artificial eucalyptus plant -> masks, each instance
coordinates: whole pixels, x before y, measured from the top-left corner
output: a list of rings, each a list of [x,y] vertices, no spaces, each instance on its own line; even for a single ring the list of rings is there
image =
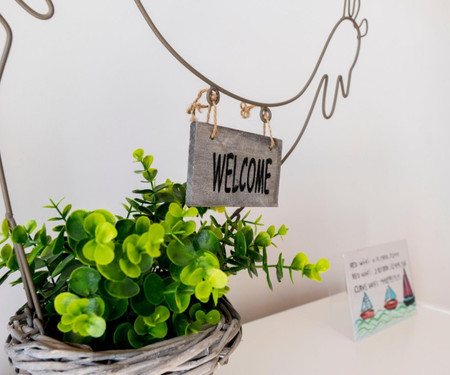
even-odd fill
[[[283,237],[288,231],[284,225],[277,229],[272,225],[261,231],[261,217],[252,221],[247,213],[241,218],[230,218],[224,209],[185,207],[185,185],[168,180],[161,184],[156,184],[157,169],[152,168],[153,157],[139,148],[133,154],[134,160],[142,166],[138,171],[148,185],[145,189],[132,191],[140,198],[127,198],[125,217],[114,215],[105,209],[72,211],[71,205],[62,206],[52,200],[47,207],[55,210],[57,215],[48,221],[58,223],[52,230],[57,233],[53,239],[44,224],[38,231],[36,221],[17,226],[11,231],[5,219],[1,228],[2,242],[0,268],[7,268],[0,280],[0,285],[19,269],[12,243],[22,244],[26,250],[33,278],[45,315],[45,328],[48,335],[68,342],[89,343],[94,349],[119,348],[138,348],[163,339],[197,332],[207,325],[216,325],[222,317],[216,307],[220,298],[227,293],[229,276],[246,269],[250,276],[257,276],[259,270],[265,273],[269,287],[273,288],[269,269],[274,268],[279,282],[287,271],[293,281],[293,271],[300,271],[301,275],[321,282],[320,273],[329,269],[329,262],[323,258],[314,264],[309,262],[305,254],[299,252],[288,266],[280,253],[277,264],[268,264],[267,250],[277,237]],[[211,212],[222,215],[220,219],[206,213]],[[22,283],[20,278],[10,283],[14,285]]]

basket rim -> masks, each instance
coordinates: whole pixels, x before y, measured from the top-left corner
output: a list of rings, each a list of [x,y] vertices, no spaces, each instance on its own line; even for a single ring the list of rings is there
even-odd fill
[[[29,325],[29,319],[24,315],[12,317],[8,325],[9,336],[5,345],[5,350],[12,365],[21,370],[25,370],[25,374],[33,374],[34,369],[30,370],[30,363],[35,363],[38,368],[48,365],[49,369],[58,368],[64,363],[76,364],[101,371],[110,371],[112,367],[115,371],[123,371],[128,366],[140,367],[155,362],[159,366],[176,364],[176,371],[188,370],[195,366],[209,365],[214,366],[226,364],[229,357],[242,340],[242,329],[241,318],[232,305],[226,298],[220,298],[218,308],[222,315],[221,321],[215,326],[205,325],[201,331],[187,335],[178,336],[135,349],[112,349],[95,351],[89,345],[70,344],[39,333],[36,328]],[[171,374],[172,368],[168,368],[167,374]],[[60,372],[49,372],[49,374],[60,374]],[[96,374],[96,372],[86,372],[86,374]],[[45,372],[35,372],[39,374],[48,374]]]

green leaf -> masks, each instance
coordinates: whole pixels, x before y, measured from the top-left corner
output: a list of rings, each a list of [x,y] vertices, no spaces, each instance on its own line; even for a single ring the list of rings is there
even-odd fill
[[[105,281],[105,288],[110,295],[116,298],[130,298],[135,296],[139,294],[140,290],[139,286],[135,282],[128,278],[124,279],[126,280],[116,282],[112,281]]]
[[[113,261],[115,256],[114,251],[114,244],[108,245],[104,244],[100,244],[96,242],[95,247],[94,258],[97,264],[103,265],[107,265]]]
[[[212,325],[215,325],[219,323],[221,318],[221,315],[219,311],[215,309],[213,309],[206,314],[205,318],[206,322]]]
[[[135,320],[133,327],[135,332],[139,335],[146,335],[150,330],[150,328],[146,323],[143,316],[138,316]]]
[[[128,333],[129,331],[133,331],[133,327],[130,323],[126,322],[121,324],[116,328],[116,329],[113,336],[113,341],[115,346],[120,349],[125,348],[129,348],[130,344],[128,338]]]
[[[278,261],[276,267],[276,273],[278,282],[282,282],[281,281],[283,277],[284,270],[283,269],[284,264],[284,260],[281,253],[279,255]]]
[[[270,235],[266,232],[259,232],[255,240],[255,244],[260,247],[266,247],[270,245],[271,243],[271,239]]]
[[[75,301],[80,299],[77,295],[67,292],[59,294],[59,295],[55,298],[54,305],[56,312],[61,315],[69,313],[68,312],[68,307],[71,302]]]
[[[160,305],[155,308],[153,313],[152,314],[148,316],[144,316],[143,321],[148,325],[152,327],[156,327],[155,326],[164,322],[170,318],[170,312],[168,308],[166,306]]]
[[[116,320],[123,316],[126,312],[128,308],[128,299],[107,299],[106,301],[105,299],[105,304],[107,321],[111,321]]]
[[[283,224],[279,229],[278,231],[278,235],[283,236],[287,234],[288,228],[285,228],[287,227]]]
[[[135,229],[136,227],[136,232],[139,236],[140,235],[148,231],[150,227],[151,222],[150,222],[149,218],[145,216],[141,216],[136,220]]]
[[[148,301],[154,305],[159,305],[163,301],[164,297],[163,293],[164,291],[164,284],[162,278],[158,275],[154,273],[150,273],[145,279],[143,285],[145,296]]]
[[[268,285],[271,290],[273,290],[272,281],[271,283],[270,275],[267,263],[267,254],[266,247],[264,247],[263,250],[263,266],[262,264],[263,269],[266,274],[266,278]]]
[[[244,256],[246,255],[247,249],[247,245],[244,233],[241,231],[239,231],[235,234],[234,239],[234,247],[237,255]]]
[[[102,214],[93,212],[88,215],[85,219],[83,224],[84,230],[88,233],[93,237],[95,236],[97,226],[107,221],[106,220],[105,218]]]
[[[110,212],[104,209],[97,209],[92,212],[94,213],[98,213],[104,216],[105,220],[109,223],[115,225],[116,221],[116,219],[114,215]]]
[[[241,230],[245,237],[247,248],[248,248],[253,240],[254,235],[253,228],[250,226],[244,226]]]
[[[13,253],[13,249],[11,245],[9,244],[5,244],[2,248],[0,252],[0,256],[3,261],[6,262],[7,262]]]
[[[133,158],[137,161],[139,162],[143,160],[144,154],[144,150],[141,148],[137,149],[133,152]]]
[[[65,225],[58,225],[54,227],[53,228],[52,230],[56,232],[60,232],[64,230],[62,229],[65,229]]]
[[[53,278],[60,274],[67,266],[69,266],[72,261],[74,261],[75,257],[72,255],[68,255],[65,259],[60,262],[54,270],[51,275]]]
[[[53,255],[57,255],[61,253],[64,249],[64,234],[65,234],[63,230],[61,230],[56,239],[52,241],[51,245],[52,253]]]
[[[212,231],[204,229],[199,232],[195,237],[194,242],[194,247],[198,250],[209,251],[215,254],[218,251],[219,247],[219,242],[217,238]]]
[[[92,337],[97,338],[101,337],[104,333],[106,329],[106,323],[104,319],[98,316],[90,316],[85,324],[86,324],[85,330],[87,334],[87,335]]]
[[[69,204],[65,206],[62,212],[62,213],[63,218],[67,218],[66,217],[70,211],[72,207],[72,206],[73,205]]]
[[[173,326],[178,336],[187,335],[188,331],[189,323],[188,318],[183,314],[173,314],[172,321]]]
[[[97,270],[87,267],[79,267],[71,273],[68,285],[70,290],[79,295],[87,297],[93,295],[97,292],[101,276]]]
[[[36,237],[38,237],[38,242],[45,246],[51,241],[51,237],[47,236],[45,224],[44,224],[39,232],[37,232]]]
[[[149,240],[150,242],[150,246],[146,246],[146,250],[149,255],[153,257],[159,257],[161,253],[159,249],[161,244],[164,242],[165,231],[163,226],[161,224],[155,223],[150,226],[148,233]]]
[[[165,337],[167,335],[168,331],[168,327],[166,323],[164,322],[163,322],[151,328],[149,332],[153,337],[161,339]]]
[[[133,220],[129,219],[124,219],[117,221],[117,222],[115,226],[118,233],[117,238],[119,240],[123,240],[128,236],[134,233],[135,223]]]
[[[152,182],[155,178],[158,172],[157,170],[153,168],[149,168],[149,169],[142,172],[142,175],[148,182]]]
[[[118,233],[114,225],[108,222],[104,222],[99,224],[98,224],[95,230],[95,238],[98,243],[102,244],[106,244],[110,242],[116,237],[117,237]]]
[[[190,207],[184,214],[183,216],[186,217],[196,217],[198,214],[198,209],[195,207]]]
[[[88,214],[88,212],[84,210],[77,210],[72,212],[69,216],[67,220],[66,226],[66,230],[69,237],[70,237],[76,241],[80,241],[88,237],[88,233],[84,230],[84,219]]]
[[[164,292],[164,297],[170,309],[171,310],[176,313],[181,313],[185,311],[189,307],[190,299],[190,295],[181,293],[178,289],[179,289],[180,283],[176,282],[167,286]]]
[[[141,268],[137,265],[133,263],[126,259],[120,259],[119,262],[120,270],[127,276],[133,278],[138,278],[141,274]]]
[[[36,229],[37,225],[36,221],[34,220],[30,220],[25,224],[25,228],[28,234],[30,234]]]
[[[183,224],[181,224],[179,230],[183,232],[182,238],[188,237],[189,236],[193,233],[194,233],[196,229],[196,225],[195,221],[191,220],[190,221],[184,222],[179,222]]]
[[[113,281],[121,281],[125,279],[126,275],[122,271],[119,264],[121,255],[122,254],[121,250],[116,247],[114,259],[113,261],[105,265],[97,264],[97,268],[101,275],[107,279]]]
[[[193,263],[184,267],[180,275],[180,279],[183,284],[190,286],[195,286],[201,282],[202,282],[204,274],[204,270],[202,267],[198,267],[195,263]]]
[[[85,239],[80,242],[71,242],[74,241],[69,238],[69,244],[72,249],[74,249],[75,254],[78,259],[85,265],[91,266],[96,264],[94,260],[94,256],[95,248],[94,246],[93,249],[94,250],[88,249],[87,254],[92,255],[92,259],[88,259],[84,254],[85,248],[88,242],[92,242],[95,246],[95,240],[91,240],[89,241]],[[42,254],[42,257],[44,257],[44,254]]]
[[[66,333],[72,330],[72,324],[66,325],[61,322],[59,322],[57,326],[58,330],[64,333]]]
[[[6,264],[6,265],[10,270],[15,271],[19,269],[18,263],[17,260],[16,256],[13,252],[12,256],[10,256]]]
[[[194,247],[192,243],[189,239],[182,240],[182,244],[177,241],[173,240],[170,242],[167,248],[167,254],[170,260],[175,264],[179,266],[184,266],[190,263],[194,259],[196,254]]]
[[[10,230],[8,221],[5,217],[2,222],[1,231],[4,237],[8,237],[9,235]]]
[[[142,162],[145,169],[149,169],[152,164],[154,159],[152,155],[147,155],[143,158]]]
[[[316,271],[319,272],[325,272],[329,270],[330,266],[330,264],[328,260],[326,259],[320,259],[316,264]]]
[[[197,299],[204,303],[208,302],[210,296],[212,291],[212,287],[210,282],[208,281],[203,281],[199,283],[198,283],[195,289],[195,295]]]
[[[275,226],[271,225],[267,230],[267,232],[271,238],[274,237],[275,233]]]
[[[194,319],[197,311],[202,310],[202,306],[201,303],[196,303],[192,305],[189,310],[189,317],[192,319]]]
[[[308,259],[306,255],[303,253],[301,252],[297,254],[296,255],[292,261],[291,266],[292,269],[299,271],[299,270],[303,270],[304,266],[308,263]]]
[[[174,202],[172,203],[171,203],[169,207],[169,211],[168,211],[172,216],[176,218],[180,218],[183,216],[183,212],[182,208],[178,203]]]
[[[133,311],[137,314],[143,316],[149,316],[154,312],[155,306],[148,301],[143,290],[141,290],[139,294],[131,298],[131,306]]]
[[[185,198],[186,190],[184,186],[180,184],[174,184],[172,188],[172,190],[176,200],[181,203],[183,204],[185,202]]]
[[[140,263],[139,266],[141,269],[141,273],[146,273],[152,267],[153,263],[153,258],[147,254],[143,253],[145,254],[142,254],[142,258]]]
[[[220,289],[225,287],[228,283],[228,279],[227,275],[221,270],[219,269],[208,269],[207,271],[208,279],[211,284],[214,288],[218,288]]]
[[[206,323],[206,314],[203,310],[199,309],[201,310],[196,311],[195,315],[195,319],[200,323],[202,324]]]
[[[130,242],[129,242],[126,247],[126,254],[130,262],[136,265],[140,263],[142,258],[142,256],[140,252],[136,246]]]
[[[94,297],[96,298],[90,298],[88,301],[88,305],[86,309],[86,312],[95,314],[95,315],[99,316],[103,316],[105,312],[105,303],[103,299],[99,297]]]
[[[12,232],[11,239],[14,243],[19,244],[23,244],[27,241],[28,237],[28,235],[25,228],[23,226],[19,225],[17,225],[13,230]]]
[[[312,280],[317,280],[315,281],[321,282],[322,280],[319,272],[317,272],[315,264],[308,264],[304,266],[303,271],[303,275],[304,275]]]
[[[0,286],[6,281],[9,276],[13,271],[10,270],[6,272],[0,279]]]
[[[138,336],[134,330],[130,330],[129,332],[128,330],[128,340],[130,344],[134,349],[138,349],[142,348],[145,344],[143,340],[140,338],[143,336]]]

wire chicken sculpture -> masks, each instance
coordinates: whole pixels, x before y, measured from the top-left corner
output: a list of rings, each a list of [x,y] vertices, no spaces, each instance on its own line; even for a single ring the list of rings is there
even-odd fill
[[[356,35],[357,42],[355,54],[345,79],[342,75],[337,76],[336,81],[332,83],[328,74],[324,74],[319,81],[309,111],[296,139],[282,159],[283,164],[298,145],[308,125],[320,96],[321,96],[321,109],[323,117],[327,119],[331,118],[334,114],[339,93],[346,99],[349,95],[353,70],[357,63],[360,51],[362,38],[366,37],[368,30],[368,23],[367,19],[358,20],[361,4],[360,0],[344,0],[343,10],[337,22],[333,27],[326,41],[315,66],[306,83],[295,96],[277,102],[265,103],[243,97],[217,84],[212,80],[206,77],[183,59],[162,35],[151,19],[141,0],[133,0],[150,28],[168,51],[182,64],[190,71],[216,91],[237,100],[254,106],[261,107],[261,111],[270,111],[269,108],[287,105],[297,100],[308,90],[315,78],[328,48],[337,31],[343,24],[348,23],[353,25]],[[24,251],[21,245],[16,245],[16,252],[29,308],[36,313],[38,330],[43,331],[42,326],[43,316],[30,273]],[[11,47],[13,38],[12,30],[4,17],[0,13],[0,23],[7,34],[0,61],[0,83],[4,71]],[[16,226],[9,197],[2,161],[0,156],[0,182],[5,205],[6,217],[12,230]],[[44,0],[48,8],[47,13],[40,13],[31,8],[24,0],[15,0],[24,10],[34,17],[43,20],[47,20],[54,16],[54,6],[52,0]],[[334,84],[334,90],[332,98],[328,98],[328,86]],[[243,207],[233,213],[232,218],[238,216]],[[327,103],[331,100],[331,109],[327,111]]]

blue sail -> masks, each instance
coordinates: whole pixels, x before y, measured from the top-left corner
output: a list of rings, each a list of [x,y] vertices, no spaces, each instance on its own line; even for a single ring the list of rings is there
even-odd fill
[[[373,310],[373,305],[368,296],[366,292],[364,292],[364,295],[361,308],[361,312],[363,312],[369,310]]]
[[[396,299],[396,295],[395,293],[390,286],[388,286],[386,291],[385,298],[385,302],[387,302],[389,300],[394,300]]]

